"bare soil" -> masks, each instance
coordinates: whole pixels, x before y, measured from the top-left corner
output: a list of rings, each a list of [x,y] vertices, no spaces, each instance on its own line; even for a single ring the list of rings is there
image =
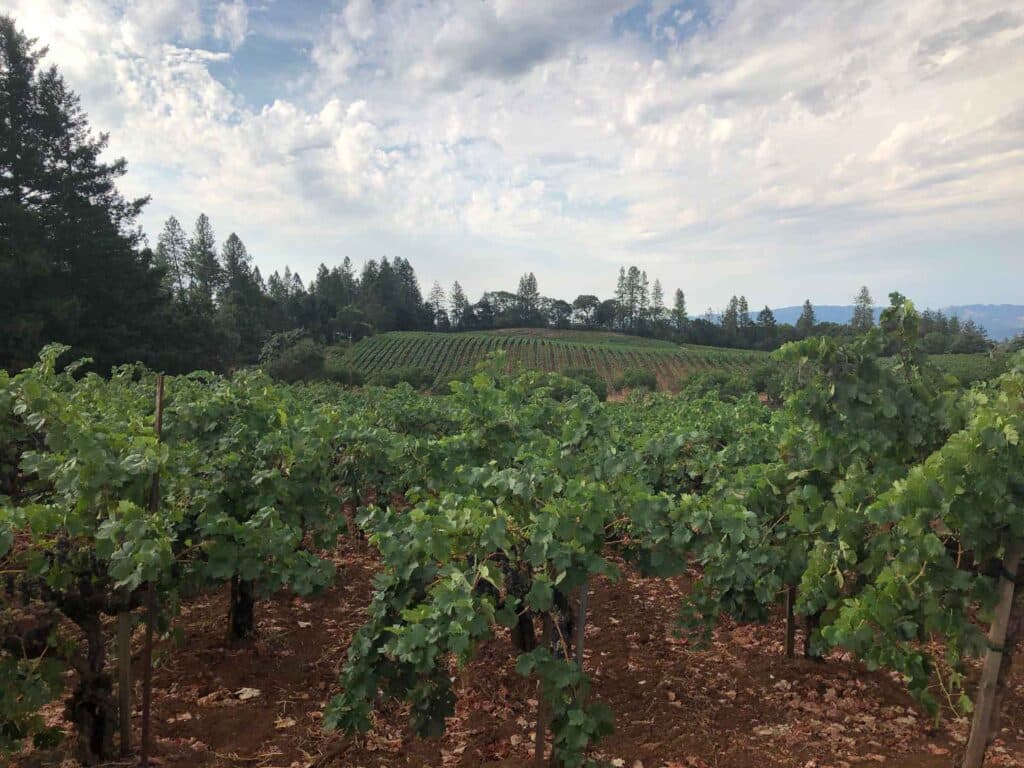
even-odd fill
[[[689,589],[690,575],[668,580],[643,579],[624,566],[620,582],[595,582],[588,617],[586,665],[594,680],[594,694],[615,712],[615,733],[601,742],[591,756],[628,768],[836,768],[885,765],[903,768],[951,768],[963,749],[968,722],[948,719],[936,726],[888,672],[870,670],[839,653],[823,661],[784,658],[782,615],[765,625],[722,624],[708,649],[695,650],[675,632],[679,598]],[[189,600],[179,620],[184,643],[162,642],[154,678],[154,765],[164,768],[202,766],[267,768],[424,766],[508,768],[530,764],[536,703],[535,683],[514,673],[515,652],[506,634],[486,642],[468,668],[455,672],[458,704],[444,737],[424,741],[410,734],[404,707],[392,705],[378,715],[374,732],[353,740],[321,729],[323,706],[335,691],[349,640],[361,624],[371,595],[376,559],[368,546],[348,539],[337,550],[338,577],[334,588],[307,600],[279,593],[257,604],[259,639],[243,649],[226,647],[227,590]],[[1024,678],[1019,665],[1010,682],[1000,738],[989,750],[988,768],[1024,767]],[[28,752],[12,763],[20,768],[62,764],[71,748],[69,744],[48,753]],[[60,706],[55,704],[50,716],[59,720]]]

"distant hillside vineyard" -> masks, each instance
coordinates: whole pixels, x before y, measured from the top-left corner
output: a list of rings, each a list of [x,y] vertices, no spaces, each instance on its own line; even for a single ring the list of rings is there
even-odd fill
[[[411,367],[419,368],[433,375],[436,383],[467,370],[493,352],[505,350],[509,366],[554,371],[576,368],[592,369],[611,386],[625,370],[638,369],[655,373],[661,389],[675,389],[683,379],[695,372],[710,370],[745,371],[768,359],[763,352],[684,345],[609,332],[538,329],[503,329],[498,331],[455,333],[412,332],[385,333],[366,338],[353,347],[349,357],[351,366],[368,377],[390,370]]]

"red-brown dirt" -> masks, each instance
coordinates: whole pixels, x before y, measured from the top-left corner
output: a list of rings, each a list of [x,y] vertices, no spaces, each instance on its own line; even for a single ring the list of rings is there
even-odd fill
[[[615,733],[600,743],[591,756],[625,768],[812,768],[890,765],[911,768],[950,768],[962,749],[968,723],[949,719],[936,728],[893,677],[834,653],[826,662],[784,658],[782,616],[767,625],[722,624],[708,649],[696,651],[674,633],[679,598],[688,588],[689,578],[643,579],[626,567],[615,585],[602,579],[593,586],[588,619],[586,665],[594,680],[594,693],[615,712]],[[536,685],[514,673],[514,650],[505,634],[488,641],[466,669],[456,672],[457,711],[443,737],[426,741],[410,735],[404,707],[392,705],[378,715],[375,732],[354,740],[320,729],[323,706],[335,690],[349,639],[362,623],[377,562],[368,546],[347,540],[337,551],[338,575],[335,587],[309,600],[279,594],[257,605],[260,638],[247,648],[225,647],[226,592],[212,593],[186,602],[178,623],[184,634],[184,644],[162,643],[154,676],[154,765],[164,768],[203,766],[267,768],[424,766],[509,768],[530,763]],[[986,764],[991,767],[1024,766],[1024,675],[1017,666],[1005,704],[1002,730]],[[20,768],[61,764],[68,747],[49,753],[27,753],[13,763]]]

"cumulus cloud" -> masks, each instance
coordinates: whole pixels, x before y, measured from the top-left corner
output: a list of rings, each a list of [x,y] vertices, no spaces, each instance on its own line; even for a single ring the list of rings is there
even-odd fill
[[[910,254],[910,241],[968,254],[982,236],[995,243],[991,264],[1006,271],[1021,243],[1024,171],[1024,16],[993,0],[957,5],[931,0],[840,4],[771,0],[709,0],[705,2],[570,0],[523,4],[517,0],[349,1],[324,12],[272,3],[200,0],[126,3],[100,0],[0,0],[31,33],[45,42],[99,128],[112,133],[112,150],[129,158],[128,191],[155,195],[145,223],[153,235],[168,212],[186,218],[204,209],[218,226],[238,229],[265,269],[289,264],[308,273],[317,261],[392,253],[411,257],[427,280],[458,278],[472,290],[491,288],[530,267],[552,294],[578,290],[606,293],[621,261],[644,263],[668,285],[681,284],[717,305],[733,292],[773,292],[758,300],[792,304],[817,288],[829,301],[842,300],[854,284],[877,278],[877,294],[907,275],[873,254]],[[984,290],[1012,290],[985,283],[980,270],[970,299],[990,298]],[[266,61],[244,56],[250,42],[270,52]],[[928,268],[926,247],[909,256],[919,271]],[[932,287],[935,303],[963,299]],[[791,268],[800,268],[801,281],[785,279]],[[849,283],[831,294],[839,274]]]
[[[213,35],[217,38],[224,41],[232,49],[237,49],[244,41],[248,26],[248,8],[243,0],[236,0],[232,2],[220,3],[216,9],[213,27]]]

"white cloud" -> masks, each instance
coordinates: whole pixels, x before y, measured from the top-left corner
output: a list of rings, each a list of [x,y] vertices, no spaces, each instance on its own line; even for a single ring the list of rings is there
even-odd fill
[[[293,266],[308,274],[316,261],[388,254],[410,256],[426,281],[458,278],[473,291],[511,283],[521,268],[533,268],[549,292],[607,292],[619,262],[646,262],[668,287],[683,284],[699,303],[720,304],[731,292],[773,291],[758,302],[793,303],[815,289],[838,301],[857,283],[864,253],[903,254],[907,243],[929,240],[965,251],[982,235],[1006,239],[993,264],[1005,268],[1014,243],[1020,252],[1024,182],[1024,18],[995,0],[953,6],[936,0],[840,4],[765,0],[719,0],[703,11],[660,0],[628,14],[630,2],[614,0],[388,2],[350,0],[333,13],[289,20],[288,36],[306,67],[287,76],[260,75],[272,92],[257,96],[222,70],[245,40],[275,29],[272,4],[184,1],[124,4],[97,0],[0,0],[29,31],[51,47],[50,58],[67,74],[98,129],[111,131],[112,150],[129,158],[128,192],[155,195],[145,223],[153,235],[168,212],[187,219],[204,209],[223,233],[236,228],[265,267]],[[987,282],[979,269],[971,299],[985,299],[988,285],[1009,301],[1012,281]],[[904,279],[907,268],[881,265],[876,274]],[[842,268],[847,282],[840,297],[828,293]],[[802,279],[786,283],[787,269],[798,264]],[[910,271],[928,269],[919,253]]]
[[[213,33],[215,37],[226,42],[232,50],[236,49],[241,46],[245,39],[248,27],[248,8],[243,0],[235,0],[231,2],[223,2],[218,5],[213,28]]]

